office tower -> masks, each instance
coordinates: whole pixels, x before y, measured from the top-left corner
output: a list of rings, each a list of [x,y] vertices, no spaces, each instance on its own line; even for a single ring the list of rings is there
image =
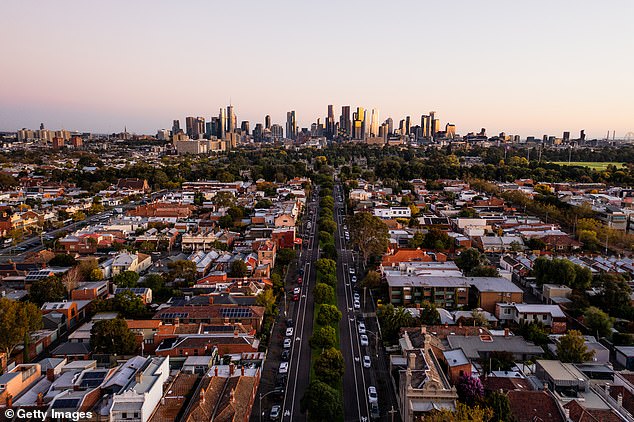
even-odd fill
[[[582,142],[585,141],[586,136],[585,134],[585,130],[581,130],[580,133],[580,139]]]
[[[328,111],[327,118],[325,123],[325,127],[326,135],[327,139],[331,139],[333,138],[335,133],[334,129],[335,125],[334,116],[334,109],[333,105],[328,105]]]
[[[410,116],[406,116],[405,127],[405,134],[408,135],[410,134],[411,125],[411,121]]]
[[[377,109],[372,109],[371,115],[370,132],[370,136],[373,137],[379,136],[379,131],[378,118],[379,118]]]
[[[266,115],[265,118],[265,129],[271,129],[271,120],[270,115]]]
[[[277,124],[273,124],[270,129],[271,133],[271,136],[273,141],[278,140],[283,138],[283,130],[282,126]]]
[[[172,131],[172,136],[182,132],[181,128],[180,127],[180,121],[178,120],[173,120]]]
[[[226,139],[226,132],[227,122],[226,113],[224,108],[220,108],[219,113],[219,120],[218,125],[219,123],[218,134],[218,138],[222,140]]]
[[[234,111],[232,105],[228,105],[227,108],[227,114],[226,112],[227,119],[227,123],[226,130],[229,134],[230,133],[234,132],[235,128],[236,128]]]
[[[40,126],[40,130],[44,130],[45,129],[44,124],[45,123],[41,123]]]
[[[249,121],[242,121],[241,124],[241,132],[244,134],[249,135],[249,129],[250,129],[249,125]]]
[[[478,136],[484,136],[482,137],[486,136],[486,128],[481,128],[480,133],[479,131]]]
[[[365,139],[365,110],[361,107],[357,107],[357,110],[353,114],[352,139],[361,140]]]
[[[568,131],[564,131],[563,134],[563,141],[565,142],[569,142],[570,140],[570,132]]]
[[[436,136],[436,135],[440,130],[440,123],[439,119],[434,119],[430,121],[432,122],[431,128],[432,132],[432,137]]]
[[[203,137],[205,133],[205,118],[203,117],[197,117],[196,120],[196,124],[195,128],[194,137],[195,139],[199,139]]]
[[[385,135],[389,135],[393,134],[393,119],[391,118],[387,118],[389,119],[386,119],[385,123],[387,126],[387,134]]]
[[[429,138],[430,121],[428,115],[421,115],[421,122],[420,126],[421,126],[422,137],[425,138]]]
[[[188,137],[193,139],[194,129],[196,125],[196,118],[191,116],[187,116],[189,117],[186,117],[186,133]]]
[[[219,127],[219,117],[213,116],[210,118],[209,127],[209,131],[208,136],[212,138],[212,136],[217,138],[219,134],[218,135]]]
[[[261,123],[257,123],[253,131],[253,137],[255,141],[261,141],[263,137],[263,126]]]
[[[446,137],[450,139],[454,139],[455,137],[456,129],[454,124],[448,123],[447,123],[445,128],[446,136]]]
[[[296,114],[294,110],[287,113],[286,132],[286,136],[287,138],[295,140],[297,137],[297,129]]]
[[[405,120],[403,119],[401,119],[399,123],[399,134],[403,135],[404,133],[405,135]]]
[[[350,138],[352,134],[352,127],[350,117],[350,106],[342,106],[342,111],[340,119],[339,129],[345,138]]]

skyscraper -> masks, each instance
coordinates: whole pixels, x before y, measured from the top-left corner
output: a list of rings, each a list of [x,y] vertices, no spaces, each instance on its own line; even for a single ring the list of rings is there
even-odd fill
[[[352,139],[361,140],[365,139],[365,110],[361,107],[357,107],[357,111],[353,113]]]
[[[286,136],[287,138],[295,140],[297,136],[297,130],[296,115],[294,110],[287,113],[286,132]]]
[[[265,129],[271,129],[271,120],[270,115],[266,115],[265,118]]]
[[[328,113],[326,123],[326,137],[331,140],[334,136],[334,128],[335,124],[334,119],[334,110],[333,105],[328,105]]]
[[[450,139],[454,139],[455,137],[456,132],[456,128],[454,124],[448,123],[447,123],[445,128],[446,136],[446,137]]]
[[[249,129],[250,129],[249,125],[249,121],[242,121],[241,124],[241,130],[243,134],[249,135]]]
[[[378,120],[379,118],[377,109],[372,109],[371,115],[370,132],[370,136],[373,137],[379,136],[379,129]]]
[[[435,117],[435,111],[430,111],[429,114],[429,122],[430,126],[429,131],[429,138],[432,139],[437,131],[438,131],[436,127],[436,123],[434,123]]]
[[[173,120],[172,131],[172,136],[173,136],[182,132],[182,131],[180,127],[180,121],[178,120]]]
[[[426,139],[430,139],[430,117],[427,115],[421,115],[421,125],[422,137]]]
[[[191,116],[187,116],[189,117],[186,117],[186,133],[189,138],[194,139],[194,128],[196,125],[196,118]]]
[[[339,128],[345,138],[350,138],[352,134],[352,130],[350,116],[350,106],[342,106],[342,112],[340,118],[340,123]]]
[[[387,131],[386,136],[389,135],[393,134],[393,120],[390,116],[390,118],[386,119],[385,123],[387,126]]]
[[[226,134],[227,120],[225,110],[224,108],[220,108],[219,113],[218,131],[218,135],[217,135],[219,139],[224,139],[226,138]]]
[[[205,118],[203,117],[196,117],[193,123],[194,123],[192,130],[192,134],[190,136],[191,139],[199,139],[203,137],[205,132]]]
[[[263,137],[263,127],[261,123],[257,123],[253,131],[253,137],[255,141],[261,141]]]
[[[234,110],[232,105],[228,105],[227,108],[227,125],[226,129],[228,133],[233,133],[236,127],[236,118],[234,114]]]
[[[283,130],[282,126],[277,124],[273,124],[270,129],[271,133],[272,140],[275,141],[283,138]]]
[[[410,134],[411,125],[411,121],[410,116],[406,116],[405,127],[405,134],[408,135]]]

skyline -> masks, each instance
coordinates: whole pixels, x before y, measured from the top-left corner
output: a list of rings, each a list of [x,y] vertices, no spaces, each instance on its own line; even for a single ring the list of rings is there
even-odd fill
[[[627,30],[634,5],[620,0],[598,8],[591,2],[533,2],[529,5],[491,1],[483,5],[460,1],[451,4],[322,2],[318,8],[288,2],[223,4],[192,1],[182,10],[165,1],[113,2],[97,5],[68,0],[64,5],[26,1],[9,4],[0,20],[0,35],[15,42],[0,45],[0,54],[11,59],[0,63],[0,130],[14,131],[23,127],[36,128],[41,121],[51,128],[109,133],[123,131],[151,134],[189,116],[211,116],[231,102],[235,107],[238,121],[249,120],[252,128],[269,113],[273,123],[284,125],[287,111],[295,110],[300,129],[327,115],[327,104],[334,104],[337,117],[343,105],[380,110],[379,125],[389,116],[397,121],[411,115],[414,123],[431,110],[436,110],[443,126],[447,121],[456,125],[458,133],[477,132],[484,126],[490,135],[503,131],[525,137],[585,130],[589,138],[603,138],[607,131],[616,131],[617,137],[634,130],[634,109],[628,100],[634,95],[632,78],[634,37]]]

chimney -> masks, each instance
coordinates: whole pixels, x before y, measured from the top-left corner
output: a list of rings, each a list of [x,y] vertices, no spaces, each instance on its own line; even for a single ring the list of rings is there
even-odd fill
[[[179,317],[175,317],[174,319],[174,323],[175,327],[179,327],[180,322],[180,318]]]
[[[203,404],[205,403],[205,389],[203,388],[201,388],[199,396],[199,399],[202,405]]]
[[[241,366],[241,376],[244,376],[245,375],[245,371],[244,366]]]
[[[218,366],[215,366],[214,371],[216,378],[218,375]]]
[[[213,296],[211,295],[209,295],[208,300],[209,300],[209,304],[213,305],[214,301]]]
[[[619,406],[623,407],[623,394],[621,393],[620,392],[617,396],[617,402]]]
[[[55,379],[55,375],[54,368],[47,368],[46,373],[46,379],[51,382],[54,382]]]
[[[143,373],[142,371],[138,371],[135,375],[135,382],[138,384],[142,383],[143,377]]]
[[[43,395],[40,391],[37,396],[37,400],[36,402],[38,407],[44,406],[43,405]]]
[[[230,372],[230,376],[233,376],[235,371],[235,365],[232,363],[231,362],[229,366]]]
[[[508,337],[509,335],[509,328],[504,328],[504,337]]]
[[[416,369],[416,357],[415,353],[409,353],[408,358],[408,368],[412,370]]]

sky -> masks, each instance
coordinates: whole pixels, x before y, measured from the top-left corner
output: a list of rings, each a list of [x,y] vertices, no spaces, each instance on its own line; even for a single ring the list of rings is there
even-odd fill
[[[619,137],[634,130],[634,1],[537,0],[528,2],[502,0],[402,1],[343,0],[301,1],[266,1],[62,0],[56,1],[4,0],[0,22],[0,130],[45,127],[102,133],[118,131],[153,134],[160,128],[171,128],[172,119],[180,119],[183,128],[185,116],[203,116],[208,120],[231,101],[239,121],[249,119],[252,128],[269,113],[274,123],[284,124],[287,110],[295,110],[300,128],[325,117],[328,104],[334,104],[336,120],[343,105],[379,110],[380,122],[391,116],[396,123],[409,114],[416,125],[422,115],[434,109],[442,127],[448,122],[456,124],[458,134],[486,128],[489,135],[503,131],[524,136],[585,131],[591,137],[604,137],[609,129]]]

